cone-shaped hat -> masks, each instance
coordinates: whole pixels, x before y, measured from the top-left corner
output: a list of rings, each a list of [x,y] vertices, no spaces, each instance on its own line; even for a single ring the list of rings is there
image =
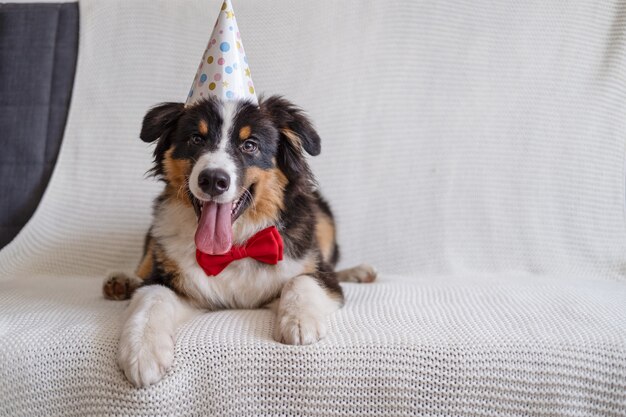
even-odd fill
[[[258,103],[242,41],[233,9],[231,0],[225,0],[223,3],[207,47],[197,71],[186,102],[187,107],[204,98],[215,96],[227,101],[248,100],[255,104]]]

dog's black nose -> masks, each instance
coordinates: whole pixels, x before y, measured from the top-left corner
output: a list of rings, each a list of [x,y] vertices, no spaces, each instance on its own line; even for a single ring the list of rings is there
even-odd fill
[[[220,195],[227,191],[230,185],[230,177],[223,169],[204,169],[199,175],[198,180],[198,184],[202,191],[213,197]]]

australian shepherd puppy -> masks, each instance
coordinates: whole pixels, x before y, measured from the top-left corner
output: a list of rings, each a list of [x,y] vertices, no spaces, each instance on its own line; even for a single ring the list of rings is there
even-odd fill
[[[113,273],[105,281],[103,289],[106,298],[119,300],[131,298],[120,337],[118,362],[128,379],[136,386],[145,386],[158,382],[172,365],[177,327],[198,312],[228,308],[249,309],[272,305],[277,315],[273,337],[280,343],[299,345],[315,343],[326,334],[326,317],[343,305],[344,297],[338,281],[369,282],[375,280],[375,271],[366,265],[335,272],[339,254],[333,217],[328,205],[320,195],[304,154],[318,155],[321,149],[320,138],[309,120],[300,109],[281,97],[272,97],[261,101],[258,106],[249,102],[224,102],[216,98],[210,98],[188,107],[181,103],[165,103],[152,108],[145,116],[140,136],[144,142],[155,142],[153,173],[165,182],[165,187],[154,203],[153,223],[145,239],[144,253],[135,274]],[[238,257],[213,276],[200,266],[198,257],[220,255],[242,246],[258,233],[274,227],[282,239],[282,253],[278,262],[266,263],[250,257]]]

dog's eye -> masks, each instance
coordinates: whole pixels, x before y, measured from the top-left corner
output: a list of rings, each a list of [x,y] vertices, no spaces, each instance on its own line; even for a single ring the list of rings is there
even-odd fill
[[[254,141],[249,139],[244,142],[243,143],[240,147],[243,152],[249,153],[253,153],[257,151],[258,149],[258,144]]]
[[[195,145],[199,145],[203,144],[204,140],[201,136],[197,135],[192,135],[189,140],[191,144]]]

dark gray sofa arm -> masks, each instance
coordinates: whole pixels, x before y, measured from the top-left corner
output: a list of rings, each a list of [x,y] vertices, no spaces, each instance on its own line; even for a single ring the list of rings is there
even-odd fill
[[[47,184],[56,160],[65,125],[74,77],[78,47],[78,5],[74,3],[49,4],[0,4],[0,248],[10,242],[28,220],[36,208]]]

